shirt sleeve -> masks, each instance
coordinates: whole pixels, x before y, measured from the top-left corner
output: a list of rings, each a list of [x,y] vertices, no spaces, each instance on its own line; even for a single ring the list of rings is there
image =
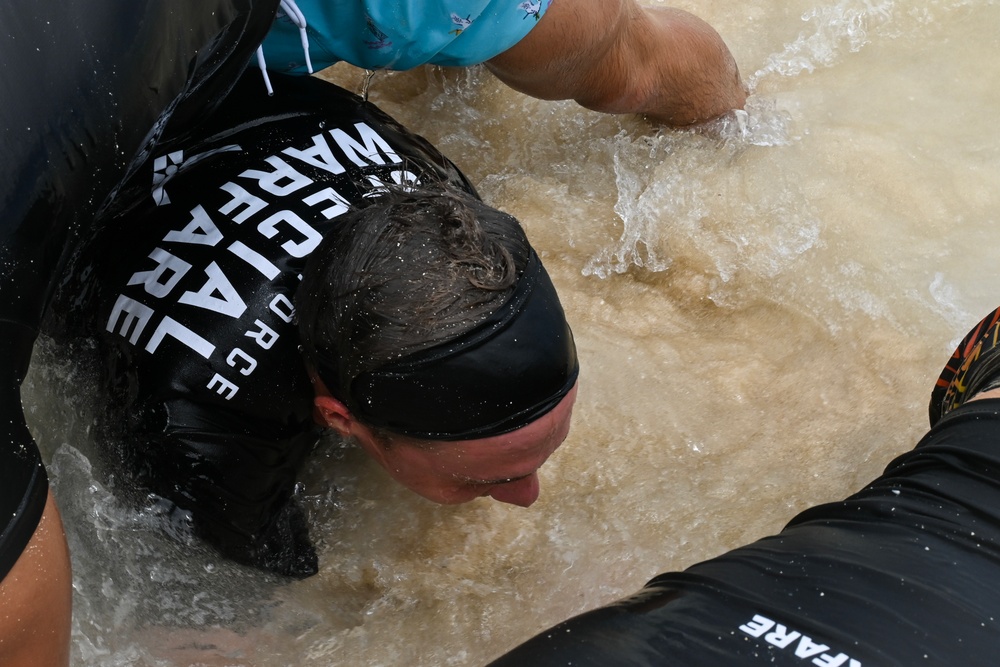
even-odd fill
[[[35,334],[30,327],[10,321],[0,323],[6,344],[5,353],[0,359],[0,375],[6,380],[0,387],[0,413],[3,417],[3,424],[0,434],[0,582],[4,579],[28,544],[36,529],[43,513],[48,491],[48,481],[39,451],[24,420],[19,379],[23,378]]]
[[[21,442],[11,440],[0,447],[0,582],[4,578],[17,561],[33,535],[41,518],[47,497],[48,480],[36,446],[29,438]]]
[[[169,518],[170,529],[182,534],[189,529],[231,559],[285,575],[306,576],[315,573],[315,554],[304,519],[293,498],[296,476],[320,435],[317,427],[281,434],[273,424],[182,399],[174,399],[162,405],[147,404],[132,405],[125,415],[111,407],[104,422],[100,423],[102,456],[110,465],[118,485],[116,492],[148,504],[150,493],[156,497],[156,511]]]
[[[298,0],[297,5],[306,19],[310,58],[316,71],[342,60],[365,69],[407,70],[424,64],[448,66],[466,66],[484,62],[510,48],[528,34],[548,8],[551,0],[400,0],[389,3],[384,0]],[[285,13],[280,11],[263,45],[265,58],[269,69],[289,73],[306,74],[304,53],[299,29]]]

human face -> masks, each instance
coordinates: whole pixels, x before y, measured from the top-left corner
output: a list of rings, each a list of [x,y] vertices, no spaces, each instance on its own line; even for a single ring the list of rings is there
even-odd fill
[[[572,411],[577,391],[575,385],[556,407],[535,421],[510,433],[481,439],[457,441],[426,441],[397,436],[386,442],[363,425],[355,422],[357,429],[353,434],[358,441],[397,482],[425,498],[443,504],[460,504],[480,497],[489,496],[501,502],[527,507],[534,503],[539,494],[538,470],[566,438],[569,431]]]

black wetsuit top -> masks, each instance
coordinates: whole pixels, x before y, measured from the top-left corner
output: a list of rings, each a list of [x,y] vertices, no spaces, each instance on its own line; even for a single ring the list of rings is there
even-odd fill
[[[494,667],[522,665],[726,667],[748,665],[819,667],[984,667],[997,665],[1000,648],[1000,400],[982,400],[963,406],[942,419],[913,450],[895,459],[878,479],[845,501],[817,506],[796,516],[782,532],[681,571],[658,576],[636,595],[554,626],[495,662]]]
[[[117,426],[107,439],[113,474],[126,475],[118,491],[151,492],[170,501],[169,509],[229,556],[289,575],[308,575],[315,571],[315,556],[291,498],[296,475],[319,434],[311,419],[313,391],[300,356],[292,302],[307,257],[338,218],[383,183],[445,183],[476,193],[455,167],[423,139],[409,132],[372,105],[330,83],[313,78],[274,76],[274,97],[268,97],[258,71],[249,71],[220,109],[204,122],[197,139],[156,154],[118,198],[119,205],[75,271],[84,284],[76,303],[96,316],[90,323],[103,345],[111,394],[109,423]]]
[[[29,541],[42,514],[48,486],[35,445],[23,419],[20,389],[43,314],[64,266],[69,238],[89,224],[106,195],[125,176],[136,152],[158,140],[157,128],[203,115],[231,85],[271,26],[278,0],[202,0],[198,2],[173,3],[139,0],[127,4],[109,0],[70,1],[57,3],[0,2],[0,24],[7,28],[0,40],[0,91],[0,135],[3,147],[0,165],[0,362],[0,550],[0,581],[5,577]]]

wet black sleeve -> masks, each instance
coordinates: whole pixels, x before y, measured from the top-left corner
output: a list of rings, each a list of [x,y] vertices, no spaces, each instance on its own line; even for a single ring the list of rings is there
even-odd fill
[[[9,342],[0,360],[0,403],[0,412],[3,416],[3,437],[0,441],[0,582],[4,578],[16,562],[32,537],[42,515],[47,497],[48,482],[38,449],[26,426],[21,406],[20,384],[26,370],[34,338],[34,330],[13,322],[0,320],[0,339]]]
[[[795,517],[782,532],[680,572],[658,576],[636,595],[570,620],[543,633],[491,664],[500,667],[516,665],[664,665],[718,667],[742,665],[792,665],[831,667],[994,664],[1000,618],[1000,400],[976,401],[949,414],[911,451],[892,462],[880,478],[845,501],[815,507]]]
[[[142,425],[112,441],[126,464],[114,468],[133,477],[128,486],[159,497],[154,507],[169,518],[171,527],[181,534],[190,530],[217,548],[222,554],[234,560],[288,576],[305,577],[316,573],[318,565],[302,512],[293,497],[296,475],[319,436],[318,429],[298,428],[277,432],[272,424],[179,398],[146,413]],[[165,428],[149,430],[165,408],[167,420]]]
[[[0,108],[0,134],[4,139],[0,165],[0,347],[3,351],[0,371],[0,567],[2,580],[33,534],[44,507],[48,486],[35,443],[26,429],[18,390],[41,319],[79,229],[88,226],[105,196],[127,172],[135,152],[156,142],[154,123],[173,114],[179,122],[203,114],[228,90],[269,28],[278,4],[275,0],[235,0],[170,3],[141,1],[127,4],[98,0],[92,2],[0,4],[0,24],[6,27],[0,42],[0,87],[4,98]]]
[[[303,577],[316,573],[318,564],[301,511],[293,497],[296,475],[320,435],[310,418],[311,393],[296,348],[296,341],[284,335],[268,350],[273,357],[266,359],[258,354],[257,373],[241,379],[234,403],[204,387],[205,365],[194,361],[181,344],[165,348],[160,355],[139,354],[122,340],[107,335],[102,339],[106,384],[110,394],[101,418],[101,455],[115,492],[142,506],[152,505],[168,518],[168,526],[179,535],[193,532],[231,559],[285,575]]]
[[[4,578],[17,561],[34,533],[42,516],[47,496],[48,482],[36,445],[29,439],[22,443],[5,443],[0,446],[0,582]]]

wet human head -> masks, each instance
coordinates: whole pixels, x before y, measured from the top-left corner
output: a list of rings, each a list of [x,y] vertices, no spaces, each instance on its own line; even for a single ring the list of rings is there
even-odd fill
[[[554,288],[516,219],[467,194],[443,189],[390,193],[373,200],[369,206],[345,215],[311,257],[295,300],[304,355],[315,375],[317,421],[349,437],[354,437],[391,475],[413,491],[438,502],[455,503],[486,494],[519,505],[530,505],[537,495],[537,469],[567,435],[578,367],[573,339]]]

